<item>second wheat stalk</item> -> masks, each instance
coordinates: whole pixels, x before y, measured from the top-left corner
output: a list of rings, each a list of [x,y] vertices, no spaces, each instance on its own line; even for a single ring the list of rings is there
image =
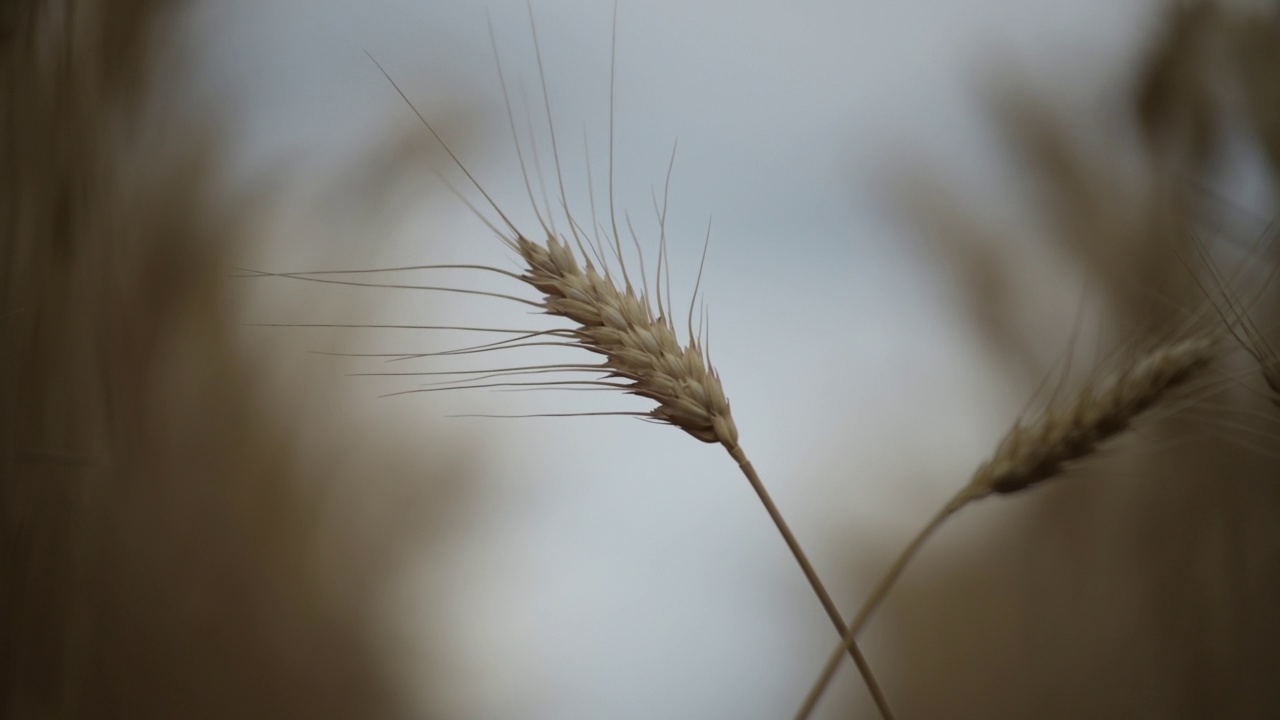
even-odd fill
[[[944,521],[969,503],[994,494],[1009,494],[1035,487],[1057,476],[1066,464],[1093,454],[1100,444],[1126,431],[1137,417],[1163,402],[1172,391],[1187,384],[1207,368],[1214,357],[1215,345],[1211,339],[1195,338],[1158,346],[1099,383],[1088,385],[1062,408],[1051,407],[1029,422],[1019,422],[1004,438],[989,461],[981,465],[968,483],[923,526],[879,581],[845,633],[843,642],[835,649],[796,716],[796,720],[809,718],[835,673],[845,649],[853,647],[858,634],[922,546]]]

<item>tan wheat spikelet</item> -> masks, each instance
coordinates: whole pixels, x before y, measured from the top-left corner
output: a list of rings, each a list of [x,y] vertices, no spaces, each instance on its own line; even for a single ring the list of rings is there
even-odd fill
[[[512,243],[528,267],[521,279],[545,295],[542,304],[548,313],[571,320],[578,326],[569,331],[581,346],[605,357],[608,376],[628,381],[627,392],[653,400],[659,405],[649,413],[654,419],[679,427],[701,441],[735,447],[739,437],[718,375],[707,360],[695,336],[682,346],[670,319],[660,312],[656,317],[653,308],[628,285],[620,291],[610,277],[600,274],[586,257],[585,268],[580,266],[570,246],[549,234],[545,247],[520,236]]]
[[[1164,345],[1140,357],[1132,364],[1097,383],[1084,387],[1068,406],[1058,409],[1050,408],[1033,421],[1016,425],[1003,439],[992,458],[979,467],[969,484],[969,499],[977,499],[990,494],[1006,494],[1020,491],[1052,478],[1059,473],[1063,465],[1093,453],[1099,444],[1128,429],[1134,419],[1157,404],[1173,389],[1189,381],[1209,365],[1214,355],[1214,341],[1203,338],[1194,338]]]

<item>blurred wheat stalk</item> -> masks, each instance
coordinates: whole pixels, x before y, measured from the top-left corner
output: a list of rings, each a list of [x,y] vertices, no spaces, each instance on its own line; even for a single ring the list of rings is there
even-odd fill
[[[1259,686],[1278,669],[1273,653],[1245,650],[1275,640],[1274,628],[1242,611],[1275,596],[1273,575],[1258,565],[1274,554],[1275,533],[1250,527],[1244,502],[1275,513],[1274,493],[1249,480],[1273,478],[1275,359],[1262,318],[1275,318],[1269,287],[1276,267],[1271,226],[1258,238],[1224,240],[1206,229],[1216,224],[1201,190],[1221,170],[1223,147],[1249,134],[1269,163],[1272,182],[1280,176],[1280,83],[1280,14],[1274,4],[1193,2],[1170,4],[1162,33],[1140,69],[1129,115],[1141,147],[1106,158],[1070,140],[1062,119],[1023,93],[1004,106],[1007,132],[1033,176],[1054,237],[1084,264],[1091,286],[1104,296],[1110,330],[1131,346],[1135,338],[1172,337],[1174,341],[1133,359],[1108,380],[1096,368],[1077,396],[1020,420],[970,482],[932,518],[889,568],[851,625],[850,639],[856,636],[929,536],[952,514],[986,493],[1029,489],[1094,453],[1099,441],[1127,431],[1136,415],[1163,404],[1158,416],[1181,415],[1179,432],[1211,439],[1226,430],[1227,441],[1168,453],[1174,462],[1090,460],[1094,474],[1124,475],[1149,511],[1124,513],[1132,525],[1126,533],[1111,532],[1110,554],[1077,560],[1070,545],[1049,551],[1047,576],[1009,578],[999,587],[972,590],[958,571],[947,593],[916,597],[911,617],[897,617],[909,668],[937,666],[956,680],[907,671],[904,696],[915,711],[962,717],[1024,717],[1040,713],[1095,716],[1142,705],[1141,682],[1117,672],[1126,659],[1146,656],[1132,641],[1188,653],[1164,658],[1188,668],[1185,688],[1166,687],[1172,713],[1249,717],[1269,716],[1278,710],[1271,694]],[[1079,564],[1092,589],[1079,595],[1103,598],[1090,616],[1070,615],[1082,601],[1068,595],[1024,609],[1028,619],[991,608],[990,626],[1001,628],[981,646],[947,647],[946,641],[908,628],[931,612],[961,624],[984,600],[1000,606],[1000,592],[1053,597],[1051,581]],[[1195,622],[1159,625],[1159,637],[1128,628],[1109,638],[1078,630],[1107,612],[1119,612],[1130,586],[1145,588],[1155,618],[1202,612]],[[953,198],[935,191],[916,197],[941,237],[972,249],[999,234]],[[1041,517],[1076,523],[1086,533],[1116,524],[1118,492],[1101,484],[1091,491],[1090,503],[1054,510],[1055,498],[1043,498]],[[1011,265],[973,279],[976,321],[1000,347],[1018,346],[1006,310],[990,305],[992,277],[1028,271]],[[1229,361],[1174,404],[1146,393],[1156,376],[1182,384],[1207,370],[1209,339],[1216,336],[1220,354],[1242,349],[1256,362],[1251,369]],[[1180,526],[1150,522],[1156,510],[1186,503],[1189,497],[1216,498],[1181,510],[1181,515],[1235,513],[1241,525],[1223,530],[1214,516]],[[1170,547],[1170,559],[1186,579],[1173,582],[1150,567],[1115,561],[1120,557],[1165,555],[1138,550],[1137,544]],[[1006,547],[985,559],[1031,554],[1027,543],[1052,539],[1038,528],[1024,527],[1020,538],[1003,538]],[[841,656],[835,649],[796,717],[810,717]],[[1015,635],[1048,623],[1061,623],[1060,644],[1034,644]],[[1219,550],[1234,552],[1216,559],[1225,566],[1210,571],[1218,584],[1202,588],[1205,570],[1191,565]],[[1066,658],[1081,658],[1084,647],[1113,654],[1088,661],[1097,671],[1083,672]],[[1042,654],[1002,656],[1001,644],[1042,649]],[[1247,642],[1237,641],[1245,626],[1267,632]],[[1239,254],[1243,245],[1245,258],[1222,270],[1222,258]],[[967,574],[990,576],[979,556]],[[1232,657],[1196,654],[1235,646]],[[1138,182],[1123,162],[1139,157]],[[1035,679],[1014,693],[1015,678]],[[1097,519],[1083,518],[1073,509],[1097,512]],[[956,627],[955,637],[981,637]],[[1065,692],[1072,696],[1070,703],[1051,701]],[[1206,602],[1200,592],[1222,594]]]
[[[281,423],[237,342],[225,290],[229,252],[249,237],[247,208],[214,202],[213,182],[220,171],[218,136],[154,113],[153,93],[165,79],[156,69],[183,3],[160,0],[20,0],[0,5],[0,463],[0,714],[7,718],[370,718],[394,716],[401,705],[389,685],[370,627],[373,596],[397,549],[393,537],[352,536],[330,510],[338,478],[300,469],[296,434]]]

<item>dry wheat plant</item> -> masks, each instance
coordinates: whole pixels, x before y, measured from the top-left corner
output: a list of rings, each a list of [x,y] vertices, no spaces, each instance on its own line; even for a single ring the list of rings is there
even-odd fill
[[[460,375],[463,379],[403,393],[490,388],[604,388],[648,399],[657,406],[645,413],[582,413],[586,415],[633,415],[679,428],[697,440],[722,446],[739,467],[788,546],[837,632],[845,636],[849,626],[745,453],[719,376],[710,362],[699,322],[697,331],[694,322],[701,271],[686,310],[673,302],[665,227],[667,191],[660,207],[655,197],[660,232],[650,280],[642,245],[629,215],[619,213],[614,194],[612,106],[606,207],[598,218],[593,198],[589,213],[572,211],[566,196],[554,118],[531,4],[530,22],[559,198],[539,208],[536,195],[546,196],[542,178],[530,178],[525,152],[500,59],[497,70],[505,99],[509,125],[528,196],[540,225],[533,241],[520,230],[374,56],[369,57],[484,202],[493,219],[477,208],[475,212],[517,259],[517,269],[478,265],[421,265],[387,268],[277,273],[250,271],[249,277],[280,277],[324,283],[488,295],[527,306],[568,322],[568,328],[540,330],[491,329],[496,333],[515,333],[510,339],[438,353],[443,356],[549,345],[582,349],[603,359],[599,364],[563,363],[459,371],[391,374]],[[383,283],[333,277],[428,270],[471,270],[500,275],[528,286],[540,296],[533,299],[485,290]],[[847,648],[882,716],[893,717],[888,703],[856,641]],[[621,226],[635,249],[635,267],[630,267]],[[533,379],[549,374],[580,375],[586,379],[551,380]],[[400,358],[418,358],[424,354],[399,353]],[[676,327],[683,315],[684,338]],[[617,14],[615,6],[614,29],[616,51]]]
[[[332,458],[299,460],[307,452],[234,332],[227,245],[246,241],[248,209],[217,213],[218,138],[152,112],[170,5],[154,0],[24,0],[0,10],[4,107],[0,222],[3,233],[0,434],[4,456],[0,600],[2,706],[5,718],[401,717],[406,711],[370,618],[380,588],[403,552],[403,537],[379,512],[371,538],[352,531]],[[851,657],[881,717],[1265,717],[1280,712],[1274,621],[1244,621],[1270,609],[1247,603],[1277,595],[1245,577],[1227,614],[1252,637],[1192,660],[1212,666],[1194,702],[1125,693],[1102,653],[1058,670],[1031,668],[1016,651],[1004,666],[981,661],[980,649],[898,620],[903,681],[883,688],[857,638],[894,593],[912,593],[910,566],[943,528],[1011,496],[1030,495],[1056,513],[1062,493],[1127,484],[1066,482],[1083,470],[1131,477],[1137,506],[1157,505],[1170,494],[1167,464],[1134,465],[1138,435],[1156,448],[1227,438],[1181,471],[1224,496],[1242,464],[1274,458],[1280,359],[1267,338],[1275,258],[1269,234],[1235,247],[1209,232],[1199,187],[1228,138],[1248,133],[1280,172],[1280,93],[1273,73],[1280,56],[1280,11],[1195,2],[1173,8],[1136,84],[1134,111],[1142,190],[1074,144],[1054,114],[1024,95],[1004,105],[1007,131],[1041,177],[1052,220],[1104,299],[1114,350],[1075,378],[1076,328],[1069,349],[994,449],[891,562],[848,621],[748,459],[712,354],[699,270],[686,302],[673,293],[665,187],[651,198],[657,231],[648,237],[615,194],[613,95],[602,192],[580,207],[567,194],[560,144],[568,141],[549,96],[534,7],[530,7],[536,101],[524,105],[497,57],[508,135],[535,224],[523,229],[419,102],[370,53],[370,67],[447,156],[439,174],[508,251],[509,266],[460,263],[311,271],[239,270],[244,282],[404,289],[499,298],[543,319],[533,328],[414,325],[430,332],[475,332],[500,338],[440,352],[378,353],[393,362],[501,356],[511,350],[549,348],[579,352],[581,360],[363,375],[429,376],[428,384],[394,393],[411,399],[459,389],[582,390],[639,397],[647,410],[581,413],[638,417],[724,448],[758,497],[836,630],[831,654],[794,716],[812,718],[844,657]],[[926,191],[912,197],[950,236],[996,234],[957,199]],[[451,486],[450,455],[431,443],[426,469],[382,459],[356,474],[411,477],[435,490]],[[968,705],[910,672],[936,653],[957,678],[977,677]],[[1237,549],[1260,574],[1274,566],[1274,534],[1260,533],[1256,545]],[[1010,667],[1061,680],[1070,690],[1036,692],[1009,680]],[[460,284],[381,281],[409,273],[462,273]],[[1142,596],[1134,614],[1160,614],[1156,593]],[[961,594],[930,592],[932,602],[961,608]],[[1028,611],[1055,622],[1051,602],[1027,602]],[[1228,632],[1188,621],[1168,633]],[[1194,544],[1194,525],[1163,530]],[[1067,653],[1067,644],[1049,643],[1042,654]],[[1259,513],[1277,496],[1262,487]],[[539,131],[552,151],[539,156]]]
[[[653,203],[660,229],[649,259],[630,215],[620,212],[613,191],[614,168],[610,154],[604,212],[570,207],[533,10],[530,16],[541,101],[519,118],[499,58],[497,72],[506,102],[509,131],[538,227],[532,235],[519,228],[391,75],[377,66],[429,134],[443,147],[465,183],[458,195],[478,195],[471,207],[512,254],[513,266],[433,265],[279,273],[254,271],[249,275],[341,284],[489,295],[527,306],[567,324],[540,329],[491,329],[514,337],[440,353],[387,353],[401,359],[500,352],[517,347],[549,346],[581,349],[597,356],[601,362],[506,366],[462,370],[372,374],[458,376],[404,394],[487,388],[550,388],[597,389],[639,396],[654,403],[646,413],[585,413],[629,415],[677,427],[700,441],[722,445],[737,463],[785,540],[842,639],[795,717],[810,717],[844,655],[852,656],[883,718],[894,715],[855,639],[921,547],[954,513],[984,498],[1032,491],[1080,466],[1145,423],[1197,409],[1245,381],[1238,371],[1219,367],[1237,339],[1268,370],[1273,354],[1248,314],[1262,292],[1241,301],[1227,278],[1188,231],[1197,218],[1189,188],[1208,160],[1219,99],[1211,90],[1221,87],[1222,44],[1247,35],[1272,18],[1260,14],[1238,22],[1206,4],[1177,10],[1166,44],[1157,47],[1142,86],[1137,111],[1145,137],[1150,186],[1142,198],[1081,167],[1050,116],[1027,103],[1012,108],[1010,130],[1029,147],[1080,214],[1062,221],[1068,234],[1098,233],[1087,241],[1095,248],[1139,234],[1146,240],[1157,287],[1100,272],[1117,304],[1137,309],[1120,350],[1098,365],[1081,387],[1068,394],[1069,369],[1063,369],[1051,395],[1017,421],[992,454],[904,549],[847,624],[743,451],[721,379],[710,362],[702,332],[696,328],[698,281],[687,307],[672,302],[665,224],[667,193]],[[535,291],[531,297],[481,289],[366,281],[358,275],[437,270],[477,271],[502,276]],[[1266,41],[1240,42],[1247,56],[1225,71],[1248,82],[1229,87],[1255,102],[1253,118],[1266,131],[1257,109],[1266,101],[1264,83],[1242,71]],[[552,150],[548,180],[523,128],[532,113],[542,121]],[[547,380],[545,375],[564,375],[573,379]],[[1200,293],[1187,295],[1195,280]]]

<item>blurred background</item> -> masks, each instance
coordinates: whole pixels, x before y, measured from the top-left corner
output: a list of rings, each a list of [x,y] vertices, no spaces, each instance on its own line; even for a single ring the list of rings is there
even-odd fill
[[[848,618],[900,548],[993,449],[1046,376],[1070,353],[1084,379],[1119,340],[1162,327],[1198,302],[1175,246],[1194,223],[1213,225],[1201,238],[1238,261],[1266,231],[1271,195],[1264,149],[1236,104],[1210,153],[1180,74],[1162,96],[1152,68],[1172,16],[1161,2],[934,0],[911,2],[619,2],[600,2],[548,0],[525,2],[194,0],[165,8],[145,98],[95,127],[136,154],[109,155],[107,177],[144,175],[201,143],[210,149],[193,202],[229,229],[193,243],[225,344],[249,383],[244,403],[223,410],[230,426],[242,412],[288,436],[288,507],[303,507],[311,556],[287,551],[261,578],[325,567],[296,592],[342,599],[333,613],[295,617],[291,601],[253,618],[264,627],[352,627],[409,717],[504,719],[790,717],[835,643],[829,621],[732,459],[674,430],[621,417],[505,419],[450,416],[645,410],[647,404],[610,393],[467,390],[383,397],[439,378],[347,374],[497,368],[584,357],[545,348],[405,360],[350,355],[433,353],[495,339],[453,330],[252,327],[256,322],[550,328],[514,302],[471,295],[317,284],[285,278],[230,278],[240,268],[279,272],[474,262],[514,270],[513,260],[465,202],[495,223],[498,217],[369,59],[376,58],[499,206],[527,234],[536,227],[496,67],[501,62],[536,200],[558,204],[554,149],[574,217],[606,212],[611,158],[619,217],[633,221],[652,275],[660,231],[655,214],[675,145],[666,230],[678,320],[689,305],[709,224],[710,248],[700,283],[714,359],[748,453]],[[1245,451],[1226,421],[1176,425],[1119,449],[1033,497],[991,501],[946,526],[864,634],[864,647],[900,717],[1262,717],[1275,710],[1272,599],[1270,421],[1257,419]],[[219,371],[191,369],[208,348],[191,340],[138,378],[160,419],[223,395]],[[529,294],[498,274],[453,270],[358,278]],[[846,667],[823,704],[820,717],[875,717],[862,682]],[[133,543],[163,546],[179,512],[204,512],[199,501],[156,508]],[[199,546],[221,546],[252,524],[234,503]],[[151,310],[182,296],[182,274],[161,270],[165,292],[137,300]],[[301,662],[335,654],[334,678],[352,657],[321,637]],[[172,441],[154,417],[141,424],[139,448]],[[156,324],[161,338],[201,324],[198,315]],[[222,618],[213,604],[201,626],[216,645]],[[199,573],[200,563],[175,558],[151,569]],[[84,273],[125,263],[111,247]],[[209,456],[254,457],[229,441]],[[300,689],[323,684],[328,675],[295,674]],[[238,563],[259,556],[252,531]],[[154,247],[185,246],[156,230]],[[274,708],[291,717],[287,684]]]

